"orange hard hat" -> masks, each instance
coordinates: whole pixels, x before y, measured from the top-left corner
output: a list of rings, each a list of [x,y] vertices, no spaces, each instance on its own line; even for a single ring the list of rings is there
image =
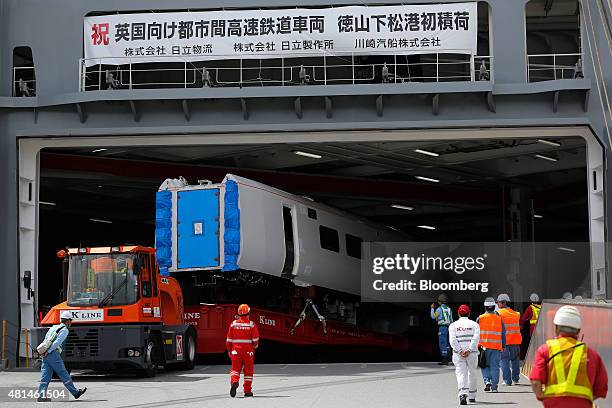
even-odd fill
[[[241,304],[238,308],[238,315],[243,316],[248,315],[250,312],[250,307],[246,304]]]

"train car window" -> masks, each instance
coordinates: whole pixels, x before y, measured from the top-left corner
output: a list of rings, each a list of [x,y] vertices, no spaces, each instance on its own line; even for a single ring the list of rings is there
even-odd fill
[[[320,242],[321,248],[329,250],[335,252],[339,252],[339,236],[337,231],[331,228],[326,227],[321,225],[319,226],[320,236]]]
[[[361,259],[362,255],[361,250],[363,239],[359,237],[349,234],[345,234],[345,239],[347,255],[356,258]]]
[[[294,265],[294,241],[293,226],[292,213],[290,208],[283,206],[283,222],[284,230],[285,252],[285,259],[283,269],[281,275],[291,275]]]
[[[308,217],[315,220],[317,219],[317,213],[315,209],[309,208],[308,209]]]

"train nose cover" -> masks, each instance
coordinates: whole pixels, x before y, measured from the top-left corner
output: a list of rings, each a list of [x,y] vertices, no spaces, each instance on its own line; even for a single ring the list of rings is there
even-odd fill
[[[159,191],[156,196],[156,244],[158,261],[161,274],[167,274],[174,263],[176,270],[198,268],[212,268],[220,266],[226,271],[238,270],[237,260],[240,250],[240,213],[238,205],[238,187],[236,182],[228,179],[225,183],[224,206],[224,213],[220,217],[219,210],[219,196],[220,192],[219,188],[197,189],[189,188],[176,191]],[[219,223],[221,219],[224,223],[224,264],[220,265],[219,230]],[[177,240],[173,246],[173,238]]]

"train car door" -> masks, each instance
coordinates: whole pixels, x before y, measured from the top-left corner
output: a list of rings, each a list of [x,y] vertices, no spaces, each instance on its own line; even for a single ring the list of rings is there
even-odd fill
[[[290,278],[293,277],[293,273],[296,263],[296,243],[297,241],[295,231],[295,212],[293,208],[287,205],[283,205],[282,209],[285,251],[285,258],[281,276]]]

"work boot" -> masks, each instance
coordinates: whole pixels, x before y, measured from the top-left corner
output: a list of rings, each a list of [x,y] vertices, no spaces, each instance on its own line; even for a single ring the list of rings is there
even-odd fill
[[[459,398],[460,401],[460,405],[467,405],[467,395],[461,395]]]
[[[79,389],[77,394],[75,396],[74,394],[75,399],[79,399],[87,390],[86,386],[85,388],[81,389]]]
[[[253,397],[253,392],[245,392],[244,395],[246,397]]]
[[[233,382],[231,385],[230,391],[230,395],[233,399],[236,395],[236,391],[239,385],[239,383],[237,382]]]
[[[440,365],[444,365],[444,366],[448,365],[449,359],[448,361],[447,357],[443,357],[441,361],[437,364]]]
[[[491,384],[486,384],[484,390],[486,392],[490,392],[491,390]]]

